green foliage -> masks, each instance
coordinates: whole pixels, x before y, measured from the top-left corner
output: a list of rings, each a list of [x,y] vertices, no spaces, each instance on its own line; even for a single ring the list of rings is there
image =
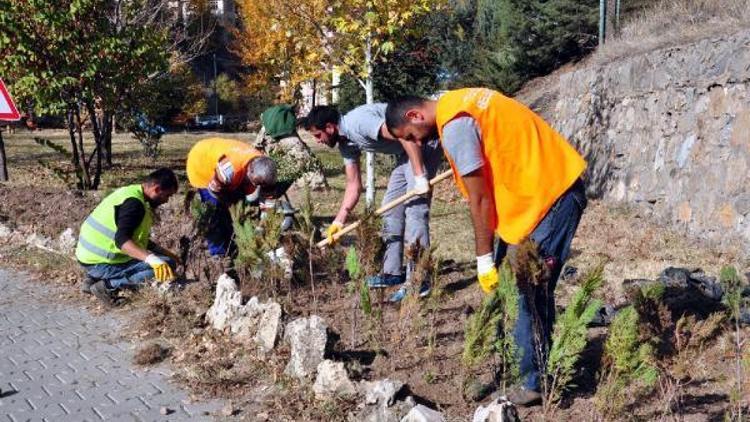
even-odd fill
[[[231,208],[232,219],[238,253],[235,263],[241,267],[253,269],[269,263],[267,254],[280,246],[281,227],[283,220],[282,213],[271,212],[267,213],[266,218],[259,221],[248,218],[246,206],[242,201]]]
[[[221,73],[214,81],[214,92],[219,98],[221,110],[236,110],[240,103],[240,87],[238,83],[230,78],[226,73]]]
[[[547,393],[548,397],[547,404],[556,401],[564,390],[570,387],[570,383],[575,375],[575,367],[588,341],[587,336],[588,325],[593,319],[603,303],[599,300],[593,299],[593,293],[603,285],[603,266],[600,265],[584,277],[582,284],[563,313],[558,319],[555,326],[552,344],[549,354],[547,365],[547,373],[551,378],[551,385]]]
[[[604,356],[605,364],[604,375],[596,394],[596,405],[606,415],[618,414],[622,409],[628,400],[651,391],[656,383],[659,374],[655,364],[655,351],[653,346],[647,341],[640,338],[640,318],[634,306],[628,306],[618,312],[609,328],[609,334],[605,345]]]
[[[209,223],[216,211],[216,206],[213,204],[201,201],[197,195],[193,195],[192,199],[189,204],[191,216],[193,217],[195,226],[199,235],[204,236],[207,232],[209,225]]]
[[[360,266],[359,261],[356,250],[354,246],[350,246],[346,258],[346,268],[350,278],[353,280],[359,280],[362,271]]]
[[[277,184],[282,185],[290,185],[302,177],[305,173],[312,172],[323,171],[323,165],[319,159],[313,154],[311,154],[310,160],[300,160],[287,153],[281,148],[268,148],[268,156],[274,160],[277,166]]]
[[[742,304],[742,294],[743,286],[737,271],[735,267],[731,266],[724,266],[720,272],[720,282],[724,291],[724,294],[722,300],[729,310],[732,318],[739,318]]]
[[[366,316],[370,316],[372,313],[372,306],[369,291],[369,287],[365,281],[363,269],[362,269],[357,252],[354,246],[351,246],[348,251],[346,258],[346,268],[349,275],[353,282],[358,286],[359,300],[361,310]]]
[[[433,13],[431,17],[433,32],[430,43],[437,48],[448,86],[486,86],[510,93],[515,92],[523,83],[531,78],[548,73],[564,63],[581,57],[596,45],[598,0],[456,0],[449,3],[448,10]]]
[[[499,282],[498,287],[492,294],[485,298],[477,311],[468,318],[465,330],[464,350],[462,356],[462,362],[467,368],[472,369],[487,361],[493,353],[497,353],[501,361],[503,375],[506,380],[512,382],[518,378],[519,372],[517,361],[517,347],[513,339],[512,333],[518,318],[518,290],[516,286],[516,279],[509,264],[506,260],[499,269]]]
[[[146,6],[146,0],[136,0],[120,5],[104,0],[39,0],[29,1],[7,0],[0,3],[0,73],[11,82],[20,104],[32,104],[38,113],[52,113],[64,111],[71,102],[96,99],[101,106],[111,109],[130,103],[147,100],[148,96],[139,91],[150,74],[166,71],[168,64],[168,50],[164,48],[168,41],[168,34],[164,29],[146,21],[136,22],[138,11]],[[110,19],[115,15],[121,18],[121,25],[113,25]]]

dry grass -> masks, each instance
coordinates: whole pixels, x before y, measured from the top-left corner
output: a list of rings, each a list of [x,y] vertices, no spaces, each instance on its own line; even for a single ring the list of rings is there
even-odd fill
[[[144,345],[138,348],[135,353],[133,358],[133,362],[138,365],[153,365],[161,362],[168,357],[171,351],[168,347],[156,342],[152,342]]]
[[[750,0],[662,0],[638,13],[624,25],[620,34],[607,41],[606,45],[599,49],[595,57],[597,61],[605,62],[661,48],[689,43],[704,38],[729,34],[748,28],[750,24]]]

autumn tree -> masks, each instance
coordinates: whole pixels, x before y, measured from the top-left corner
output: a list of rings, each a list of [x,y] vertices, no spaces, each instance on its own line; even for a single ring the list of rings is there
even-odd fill
[[[288,102],[292,100],[299,85],[305,81],[321,77],[327,71],[325,43],[326,31],[325,23],[327,19],[326,2],[319,0],[307,0],[299,2],[290,2],[283,0],[240,0],[237,4],[242,23],[241,29],[236,31],[234,49],[245,65],[250,67],[245,79],[247,87],[250,91],[268,90],[271,85],[279,88],[279,101]]]
[[[364,90],[367,104],[374,102],[374,92],[373,67],[379,57],[390,54],[407,34],[406,28],[411,20],[434,7],[441,7],[441,1],[417,0],[381,0],[376,2],[371,0],[301,0],[292,2],[277,0],[262,2],[255,0],[243,0],[240,6],[243,28],[238,39],[242,57],[266,82],[273,75],[288,84],[286,97],[298,87],[299,83],[319,76],[324,72],[339,72],[353,76]],[[372,153],[367,153],[367,203],[372,204],[374,197],[374,165]]]

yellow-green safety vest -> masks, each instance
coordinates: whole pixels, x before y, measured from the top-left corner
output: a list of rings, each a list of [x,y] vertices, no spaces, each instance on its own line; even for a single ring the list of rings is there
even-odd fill
[[[135,198],[142,202],[146,211],[142,221],[133,234],[132,239],[139,247],[146,249],[148,244],[153,220],[153,213],[151,207],[145,199],[142,186],[138,183],[120,188],[109,195],[97,206],[82,224],[76,249],[76,257],[82,264],[117,264],[126,262],[133,259],[118,248],[115,242],[115,234],[117,230],[115,218],[115,208],[130,198]]]

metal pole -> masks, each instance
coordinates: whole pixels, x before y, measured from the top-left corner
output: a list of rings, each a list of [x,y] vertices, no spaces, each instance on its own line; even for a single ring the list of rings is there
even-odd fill
[[[607,6],[607,0],[600,0],[599,27],[599,44],[600,46],[605,43],[606,35],[606,28]]]
[[[218,116],[218,102],[217,81],[217,72],[216,59],[216,55],[217,54],[213,53],[213,61],[214,79],[213,77],[214,93],[215,112],[214,114]]]
[[[615,29],[617,34],[621,33],[620,32],[620,24],[621,4],[621,0],[616,0],[615,9]]]
[[[2,136],[2,130],[0,127],[0,181],[8,181],[7,162],[4,145],[4,142]]]

